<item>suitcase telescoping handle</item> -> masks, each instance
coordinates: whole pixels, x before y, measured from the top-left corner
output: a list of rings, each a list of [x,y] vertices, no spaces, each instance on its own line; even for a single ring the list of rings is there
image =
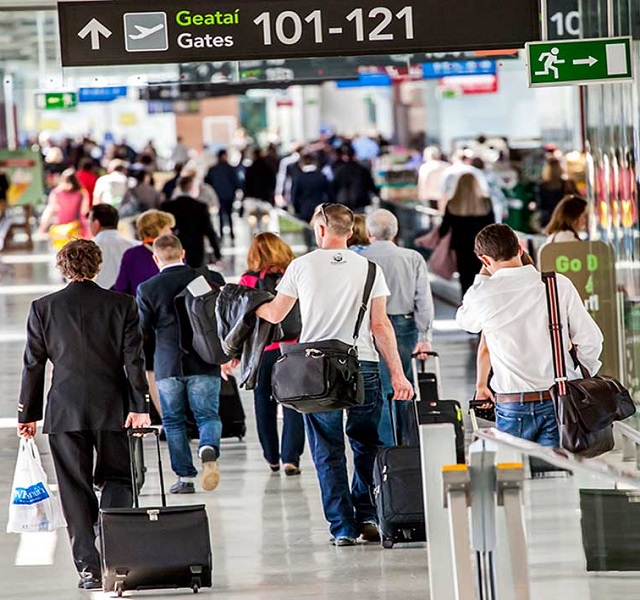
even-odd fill
[[[152,434],[155,436],[161,495],[162,507],[167,507],[162,463],[159,439],[159,430],[154,427],[147,427],[143,428],[133,428],[127,429],[130,455],[130,463],[134,503],[134,508],[139,508],[139,495],[135,479],[135,448],[134,444],[137,438],[143,437],[148,434]]]
[[[394,444],[397,448],[399,445],[398,433],[397,426],[395,417],[394,402],[401,402],[403,403],[407,401],[398,401],[394,400],[394,394],[390,393],[387,398],[390,415],[390,419],[393,437]],[[416,402],[416,394],[410,401],[414,410],[416,421],[418,424],[418,408]]]
[[[417,397],[417,402],[422,400],[420,392],[418,377],[419,372],[424,374],[427,360],[417,358],[425,354],[426,354],[428,358],[434,358],[434,369],[438,393],[438,398],[442,398],[440,355],[436,352],[431,351],[426,353],[418,353],[412,354],[412,367],[414,379],[414,387]]]

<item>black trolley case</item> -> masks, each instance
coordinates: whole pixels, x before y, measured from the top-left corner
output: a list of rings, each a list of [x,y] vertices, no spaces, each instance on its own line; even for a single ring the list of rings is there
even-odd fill
[[[389,399],[394,439],[397,446],[384,448],[378,452],[374,465],[374,500],[377,511],[382,547],[391,548],[397,543],[426,542],[426,532],[424,508],[420,448],[416,445],[398,446],[398,435],[392,408],[393,400]],[[416,391],[416,399],[412,400],[416,441],[419,440],[418,423],[453,423],[456,431],[456,442],[458,459],[464,461],[464,433],[462,427],[462,414],[460,405],[457,401],[439,399],[441,377],[439,355],[431,351],[428,356],[434,359],[434,370],[427,373],[425,362],[413,359],[414,382]]]
[[[208,519],[204,505],[175,506],[167,507],[166,502],[158,430],[154,428],[129,430],[130,451],[133,445],[133,434],[154,434],[156,441],[162,503],[160,507],[140,507],[137,488],[134,483],[134,508],[100,510],[99,522],[102,564],[103,588],[105,592],[116,592],[119,598],[125,591],[180,588],[191,588],[195,594],[201,589],[212,585],[212,558]],[[132,461],[132,478],[135,483],[134,465]]]

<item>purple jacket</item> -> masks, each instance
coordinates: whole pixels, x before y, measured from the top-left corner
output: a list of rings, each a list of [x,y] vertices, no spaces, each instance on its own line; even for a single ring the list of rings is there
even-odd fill
[[[153,254],[147,246],[143,245],[139,245],[127,250],[124,254],[121,262],[120,269],[116,282],[112,288],[116,291],[128,294],[135,297],[139,285],[154,276],[158,274],[159,270],[153,259]]]

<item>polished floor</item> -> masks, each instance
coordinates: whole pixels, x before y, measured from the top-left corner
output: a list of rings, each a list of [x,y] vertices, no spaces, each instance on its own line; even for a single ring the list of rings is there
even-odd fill
[[[221,485],[215,492],[186,497],[170,497],[170,503],[205,503],[209,514],[214,560],[214,588],[200,592],[202,596],[233,600],[284,600],[288,599],[359,600],[422,600],[428,598],[427,545],[421,544],[384,550],[377,545],[361,544],[352,548],[331,547],[327,527],[323,519],[316,477],[308,453],[303,457],[301,477],[288,478],[281,474],[271,474],[262,458],[257,439],[250,394],[243,395],[248,419],[248,434],[245,442],[225,441],[221,452]],[[526,517],[530,555],[532,600],[610,600],[640,598],[640,579],[634,574],[587,575],[580,540],[580,514],[578,508],[578,478],[562,478],[528,481],[526,489]],[[25,319],[31,299],[62,286],[44,245],[38,252],[0,255],[1,259],[15,268],[15,277],[0,280],[0,499],[7,506],[17,445],[15,434],[15,406],[19,383]],[[50,600],[65,600],[88,595],[78,591],[65,531],[51,534],[14,535],[0,532],[0,599],[39,598]],[[452,307],[438,303],[435,347],[443,357],[443,381],[446,395],[465,401],[472,392],[475,339],[454,328]],[[237,276],[246,250],[241,239],[236,247],[225,252],[225,273]],[[148,453],[149,470],[142,503],[158,502],[157,472]],[[135,593],[140,598],[176,598],[191,594],[187,591]],[[45,436],[37,437],[48,471],[52,473]],[[0,531],[5,532],[6,509],[0,509]],[[431,548],[432,552],[447,552],[448,548]],[[108,596],[101,593],[91,593],[93,599]],[[168,482],[172,478],[165,466]],[[164,449],[165,465],[169,459]]]

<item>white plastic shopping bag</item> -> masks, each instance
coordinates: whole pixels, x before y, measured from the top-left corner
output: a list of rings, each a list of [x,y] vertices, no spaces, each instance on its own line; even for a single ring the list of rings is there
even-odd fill
[[[43,532],[52,531],[58,528],[66,526],[59,498],[53,494],[47,483],[47,476],[42,466],[40,456],[35,442],[31,439],[21,438],[16,467],[14,476],[7,528],[8,533]]]

